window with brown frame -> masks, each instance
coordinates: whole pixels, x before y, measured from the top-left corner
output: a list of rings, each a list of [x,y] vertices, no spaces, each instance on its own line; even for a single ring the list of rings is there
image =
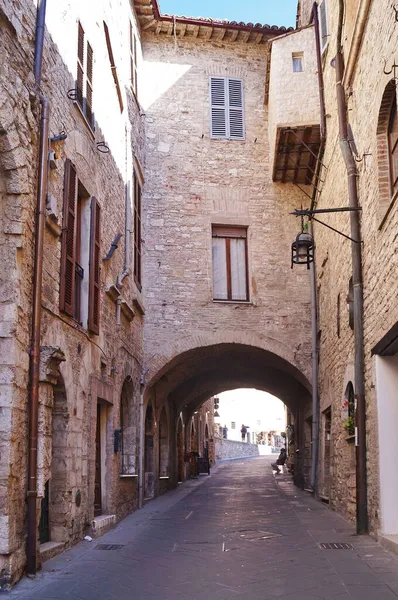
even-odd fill
[[[398,186],[398,126],[397,103],[396,94],[394,94],[391,106],[388,133],[389,154],[390,160],[390,172],[391,192],[393,195]]]
[[[136,173],[134,176],[134,278],[137,285],[141,290],[142,280],[142,241],[141,234],[142,230],[141,217],[141,186]]]
[[[105,21],[103,21],[104,30],[106,43],[107,45],[108,54],[111,70],[112,75],[114,80],[116,91],[121,112],[123,112],[123,100],[117,72],[117,68],[115,62],[109,31],[109,29]]]
[[[65,164],[63,214],[63,222],[61,242],[60,304],[60,310],[94,333],[99,334],[100,302],[100,221],[101,209],[95,197],[91,197],[78,179],[76,169],[72,162],[68,159]]]
[[[84,30],[80,22],[78,22],[77,67],[76,94],[76,100],[88,122],[89,126],[94,130],[93,97],[93,66],[94,60],[92,47],[86,39]]]
[[[212,253],[213,275],[213,300],[245,301],[249,301],[248,263],[247,240],[247,228],[235,226],[212,226]]]
[[[136,97],[138,90],[137,69],[137,39],[133,27],[132,23],[130,21],[130,69],[131,87]]]

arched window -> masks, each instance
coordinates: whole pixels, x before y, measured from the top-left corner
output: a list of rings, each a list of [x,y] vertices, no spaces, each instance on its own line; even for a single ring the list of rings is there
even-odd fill
[[[160,477],[167,477],[169,468],[169,440],[168,421],[166,411],[163,407],[161,414],[159,424],[159,473]]]
[[[136,474],[136,435],[134,413],[133,388],[133,383],[131,377],[127,377],[123,383],[120,406],[120,428],[121,432],[120,439],[120,473],[126,475]]]
[[[391,206],[391,201],[398,189],[398,121],[397,110],[396,87],[395,80],[391,80],[387,85],[384,91],[378,117],[377,136],[378,171],[379,187],[379,224],[381,225]]]

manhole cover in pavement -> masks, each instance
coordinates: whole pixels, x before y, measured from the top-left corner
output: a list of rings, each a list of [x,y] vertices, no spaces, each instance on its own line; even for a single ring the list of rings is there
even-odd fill
[[[330,550],[352,550],[353,548],[352,544],[346,543],[339,543],[334,542],[330,543],[319,543],[318,545],[321,549]]]
[[[281,534],[270,532],[258,530],[242,530],[234,533],[242,539],[252,541],[263,540],[277,537],[281,537]]]
[[[99,545],[95,546],[95,549],[100,550],[108,550],[112,551],[114,550],[118,550],[124,547],[124,545],[118,544],[97,544]]]

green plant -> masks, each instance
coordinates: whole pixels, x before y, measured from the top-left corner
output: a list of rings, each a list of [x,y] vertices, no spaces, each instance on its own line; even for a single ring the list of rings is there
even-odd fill
[[[343,426],[346,431],[348,434],[349,435],[354,435],[355,431],[355,422],[353,417],[351,416],[347,418]]]

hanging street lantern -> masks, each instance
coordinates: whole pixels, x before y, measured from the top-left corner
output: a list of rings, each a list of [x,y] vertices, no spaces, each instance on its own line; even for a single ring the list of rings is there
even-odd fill
[[[314,262],[314,250],[315,246],[314,241],[312,235],[308,231],[303,228],[303,229],[296,237],[291,247],[292,251],[291,268],[293,268],[293,264],[306,264],[308,270],[310,267],[310,263]]]

